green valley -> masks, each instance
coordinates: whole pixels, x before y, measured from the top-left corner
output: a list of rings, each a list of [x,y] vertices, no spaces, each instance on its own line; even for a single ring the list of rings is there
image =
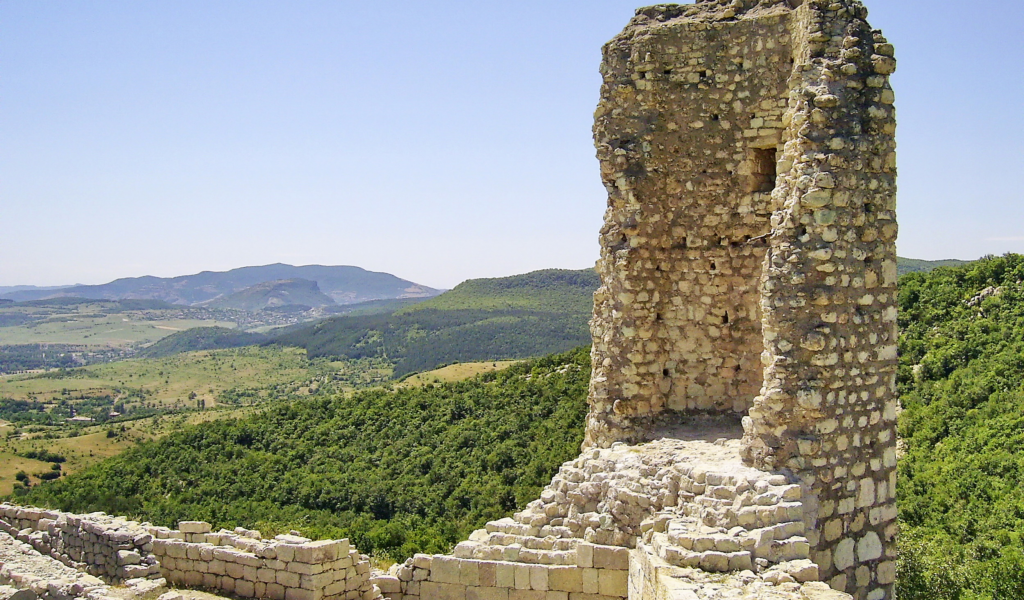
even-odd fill
[[[392,391],[377,388],[348,395],[322,395],[273,406],[249,418],[219,420],[181,429],[72,476],[17,492],[18,500],[79,511],[103,510],[169,524],[181,518],[204,519],[224,527],[245,523],[269,533],[297,529],[310,536],[349,536],[360,549],[400,559],[419,551],[442,552],[488,519],[500,518],[535,497],[561,464],[577,455],[582,438],[590,354],[583,348],[561,355],[522,363],[463,382],[424,385]]]

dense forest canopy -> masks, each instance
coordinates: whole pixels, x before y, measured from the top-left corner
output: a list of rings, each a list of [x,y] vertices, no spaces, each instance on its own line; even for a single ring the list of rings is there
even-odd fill
[[[900,278],[900,361],[899,383],[903,412],[900,419],[900,432],[906,451],[899,464],[898,499],[902,524],[900,598],[1024,598],[1024,287],[1024,255],[1009,255],[978,261],[962,267],[939,269],[927,274],[913,273]]]

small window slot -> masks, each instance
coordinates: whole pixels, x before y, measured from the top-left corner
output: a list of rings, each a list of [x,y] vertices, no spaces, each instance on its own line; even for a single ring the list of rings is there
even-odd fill
[[[756,148],[751,150],[750,158],[751,168],[751,173],[748,184],[748,193],[770,193],[775,187],[777,173],[776,170],[776,150],[773,148],[762,149]]]

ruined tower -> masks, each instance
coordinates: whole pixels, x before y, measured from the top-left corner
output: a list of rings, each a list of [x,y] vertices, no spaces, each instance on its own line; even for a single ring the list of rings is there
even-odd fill
[[[603,284],[595,296],[593,370],[585,447],[605,448],[618,441],[642,442],[657,425],[686,422],[694,414],[725,414],[743,418],[743,460],[757,469],[782,473],[803,486],[812,558],[832,587],[872,600],[891,597],[895,566],[896,320],[895,118],[889,76],[895,69],[893,46],[866,22],[867,9],[857,0],[705,0],[693,5],[659,5],[639,10],[627,28],[604,47],[603,84],[594,129],[602,176],[609,195],[598,268]]]

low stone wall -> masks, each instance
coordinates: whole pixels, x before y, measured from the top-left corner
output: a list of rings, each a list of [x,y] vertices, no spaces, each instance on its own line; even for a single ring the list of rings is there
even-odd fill
[[[260,532],[241,528],[213,532],[209,522],[183,521],[176,530],[97,513],[80,515],[0,503],[0,529],[69,567],[115,582],[140,578],[165,579],[168,584],[225,592],[243,598],[268,598],[272,600],[381,600],[381,591],[370,579],[371,571],[369,559],[350,546],[347,539],[315,541],[295,535],[281,535],[272,540],[263,539]]]
[[[439,555],[417,555],[394,571],[399,591],[384,593],[391,600],[461,600],[465,599],[498,600],[620,600],[628,597],[629,548],[602,546],[583,543],[578,545],[573,553],[574,564],[532,564],[517,562],[480,560]],[[383,589],[395,589],[385,585]]]
[[[273,600],[372,600],[380,598],[380,591],[370,580],[370,560],[350,546],[348,539],[313,541],[296,536],[279,536],[273,540],[264,540],[258,531],[244,530],[212,532],[210,524],[203,522],[180,522],[178,530],[156,527],[149,528],[156,538],[153,542],[153,551],[158,560],[161,573],[169,584],[223,591],[245,598],[269,598]]]
[[[832,589],[822,581],[807,581],[804,577],[817,576],[817,566],[809,561],[800,561],[796,564],[779,565],[759,575],[747,570],[726,574],[712,573],[696,568],[681,567],[668,563],[643,543],[630,553],[629,600],[719,600],[725,598],[736,600],[852,600],[849,595]]]
[[[19,506],[3,503],[0,507],[0,529],[21,541],[30,544],[39,552],[60,561],[70,567],[114,581],[138,578],[159,577],[159,568],[153,553],[153,536],[139,523],[120,517],[111,517],[102,513],[79,515]]]

